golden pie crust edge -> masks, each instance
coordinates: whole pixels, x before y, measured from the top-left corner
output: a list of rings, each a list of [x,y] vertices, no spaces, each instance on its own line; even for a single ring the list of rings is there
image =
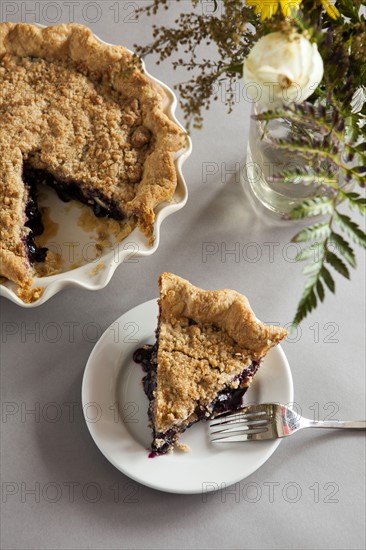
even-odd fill
[[[246,297],[236,291],[227,289],[213,290],[204,290],[193,285],[188,281],[171,273],[164,273],[159,277],[161,310],[164,311],[164,319],[185,317],[193,319],[196,323],[208,323],[213,324],[225,331],[242,348],[249,351],[252,359],[257,360],[266,355],[270,349],[280,343],[287,335],[287,330],[279,326],[266,325],[257,319]]]

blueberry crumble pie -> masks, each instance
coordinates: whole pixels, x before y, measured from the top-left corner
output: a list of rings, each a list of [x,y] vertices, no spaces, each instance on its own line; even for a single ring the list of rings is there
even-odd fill
[[[237,409],[242,406],[242,399],[267,352],[285,338],[287,332],[284,328],[265,325],[257,320],[246,297],[232,290],[220,290],[206,291],[194,286],[187,281],[170,273],[163,273],[160,278],[159,317],[155,345],[136,350],[134,357],[135,361],[142,364],[146,374],[143,380],[144,390],[149,400],[149,417],[153,432],[152,450],[153,454],[164,454],[174,449],[182,433],[194,423],[202,419],[208,419],[220,413]]]
[[[125,47],[102,44],[84,25],[64,24],[43,29],[27,24],[0,23],[0,231],[0,274],[24,288],[30,285],[34,276],[34,262],[44,262],[48,250],[37,246],[37,236],[43,232],[42,216],[37,206],[37,185],[46,184],[54,188],[63,200],[75,199],[90,206],[96,216],[112,218],[131,230],[137,225],[148,237],[152,235],[155,205],[173,197],[177,181],[174,156],[185,144],[185,133],[163,113],[164,91],[146,76],[132,54]]]

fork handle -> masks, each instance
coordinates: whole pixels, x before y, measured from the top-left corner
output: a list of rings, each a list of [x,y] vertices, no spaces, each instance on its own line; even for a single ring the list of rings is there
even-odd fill
[[[366,421],[315,421],[308,419],[308,423],[305,427],[329,428],[341,428],[362,429],[366,429]]]

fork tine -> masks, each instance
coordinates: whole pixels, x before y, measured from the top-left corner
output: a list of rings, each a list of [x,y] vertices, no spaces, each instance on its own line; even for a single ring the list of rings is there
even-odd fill
[[[224,425],[230,423],[240,422],[247,421],[258,418],[267,414],[265,411],[260,411],[251,413],[240,412],[233,414],[225,416],[217,417],[210,421],[210,425],[213,426],[220,425]]]
[[[233,425],[228,427],[227,424],[223,426],[221,425],[210,425],[210,430],[211,434],[219,433],[221,432],[225,433],[240,430],[240,431],[244,430],[247,431],[252,428],[264,426],[268,425],[268,419],[261,419],[259,420],[251,420],[247,422],[241,421],[243,422],[238,422]]]
[[[217,434],[216,437],[211,437],[211,441],[219,443],[222,442],[227,442],[246,441],[250,435],[252,435],[260,433],[264,433],[268,431],[268,427],[262,428],[251,429],[244,432],[240,431],[228,433],[225,430],[221,435]]]
[[[223,423],[214,422],[210,422],[210,427],[218,427],[224,429],[231,426],[246,425],[254,423],[267,423],[271,420],[267,418],[256,417],[250,418],[242,417],[242,418],[234,420],[235,421],[227,421]]]
[[[257,425],[241,427],[233,427],[226,429],[221,430],[211,431],[211,435],[216,435],[223,434],[221,435],[238,433],[243,434],[251,433],[257,430],[262,431],[267,431],[268,429],[268,424],[263,424],[261,425]]]

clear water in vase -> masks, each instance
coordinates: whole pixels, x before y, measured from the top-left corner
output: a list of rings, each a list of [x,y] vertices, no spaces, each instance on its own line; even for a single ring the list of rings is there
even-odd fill
[[[251,118],[247,151],[246,169],[242,179],[243,186],[250,199],[252,204],[256,210],[261,212],[266,211],[272,218],[285,221],[293,208],[307,198],[332,193],[331,189],[320,188],[315,176],[313,182],[309,184],[302,181],[301,177],[296,177],[291,181],[286,182],[275,178],[286,170],[293,170],[305,166],[306,161],[292,152],[288,152],[275,146],[271,138],[286,138],[293,130],[289,121],[282,119],[272,121],[265,127],[265,122],[258,121]],[[258,112],[253,108],[254,113]]]

